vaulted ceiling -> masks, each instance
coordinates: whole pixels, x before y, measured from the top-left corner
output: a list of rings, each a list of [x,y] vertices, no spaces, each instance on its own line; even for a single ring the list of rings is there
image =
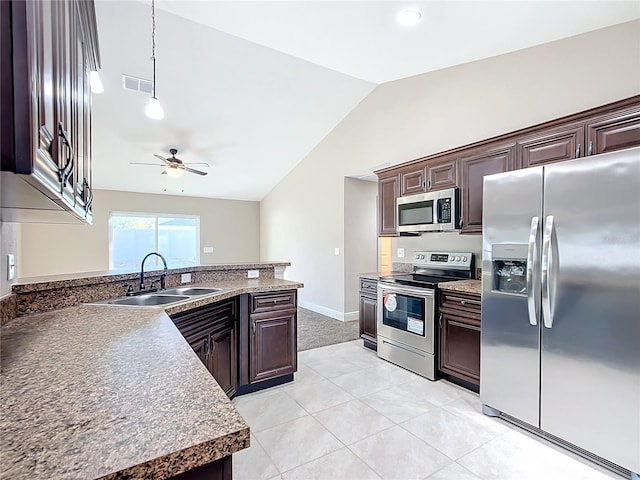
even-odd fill
[[[151,80],[151,2],[97,0],[97,13],[105,93],[94,96],[94,184],[96,188],[259,201],[379,84],[553,41],[640,17],[640,2],[628,1],[496,1],[341,1],[319,0],[283,1],[156,1],[157,95],[165,110],[164,120],[151,120],[143,114],[149,95],[122,88],[122,74]],[[176,147],[183,162],[208,162],[207,177],[186,174],[179,178],[168,178],[159,166],[130,165],[130,161],[156,163],[153,154],[169,155],[168,149]],[[419,8],[424,18],[413,28],[402,27],[395,22],[395,14],[404,7]]]

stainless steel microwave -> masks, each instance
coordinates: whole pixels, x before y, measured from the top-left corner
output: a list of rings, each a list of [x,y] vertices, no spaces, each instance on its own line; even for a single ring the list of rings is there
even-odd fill
[[[396,199],[398,227],[399,233],[408,232],[414,233],[429,232],[456,231],[460,229],[460,193],[458,187],[402,197]]]

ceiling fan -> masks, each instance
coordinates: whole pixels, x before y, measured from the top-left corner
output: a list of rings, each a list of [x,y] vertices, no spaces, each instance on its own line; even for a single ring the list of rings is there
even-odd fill
[[[174,155],[178,154],[178,150],[174,148],[169,150],[171,156],[166,158],[160,155],[155,154],[153,155],[164,163],[159,164],[153,163],[130,162],[130,164],[141,165],[149,165],[166,167],[165,168],[162,173],[177,177],[182,175],[185,171],[188,172],[203,176],[207,175],[207,172],[205,172],[187,167],[186,165],[201,165],[207,167],[211,166],[205,162],[200,162],[184,163]]]

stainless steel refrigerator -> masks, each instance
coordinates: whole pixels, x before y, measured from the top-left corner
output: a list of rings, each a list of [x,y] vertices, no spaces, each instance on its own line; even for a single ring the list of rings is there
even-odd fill
[[[504,414],[540,430],[547,436],[587,456],[597,456],[600,463],[629,470],[635,479],[640,471],[640,147],[565,162],[484,177],[482,289],[481,372],[480,395],[486,414]]]

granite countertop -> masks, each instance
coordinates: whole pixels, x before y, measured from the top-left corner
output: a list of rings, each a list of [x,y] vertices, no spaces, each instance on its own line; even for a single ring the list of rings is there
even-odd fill
[[[439,289],[446,290],[462,292],[481,295],[482,291],[481,280],[459,280],[461,281],[444,282],[438,284]]]
[[[224,457],[249,446],[249,427],[179,332],[168,315],[244,293],[302,288],[303,284],[277,279],[254,279],[242,281],[206,283],[197,286],[223,288],[221,292],[167,307],[134,307],[103,305],[84,305],[19,317],[2,328],[0,408],[2,412],[0,419],[0,477],[14,479],[165,478]]]

